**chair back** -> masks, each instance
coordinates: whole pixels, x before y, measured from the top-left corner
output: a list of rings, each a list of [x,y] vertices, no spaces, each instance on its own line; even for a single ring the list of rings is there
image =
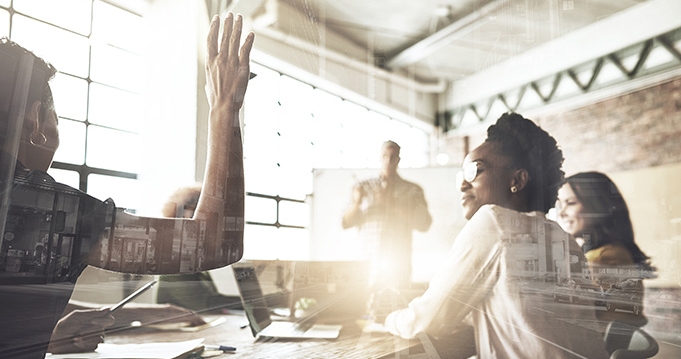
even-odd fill
[[[606,330],[605,339],[606,350],[610,355],[610,359],[630,359],[649,358],[657,354],[660,349],[656,340],[641,328],[635,327],[621,322],[613,321],[608,326]]]

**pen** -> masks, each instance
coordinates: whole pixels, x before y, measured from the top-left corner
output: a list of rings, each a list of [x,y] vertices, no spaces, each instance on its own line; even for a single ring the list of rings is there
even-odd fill
[[[156,279],[146,284],[125,298],[118,303],[113,306],[108,309],[110,309],[109,313],[113,312],[121,307],[147,290],[157,283]]]
[[[207,350],[220,350],[224,352],[229,351],[234,351],[238,350],[236,348],[231,346],[217,345],[204,345],[204,348]]]

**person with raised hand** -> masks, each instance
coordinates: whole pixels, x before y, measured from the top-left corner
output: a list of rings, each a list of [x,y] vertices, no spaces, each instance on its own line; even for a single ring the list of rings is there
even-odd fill
[[[83,238],[77,261],[68,264],[54,277],[54,281],[75,281],[86,266],[137,274],[165,274],[188,273],[222,267],[238,261],[243,253],[244,191],[242,143],[238,115],[243,103],[249,79],[249,62],[255,34],[249,33],[240,47],[243,22],[242,16],[229,13],[224,17],[223,36],[219,36],[221,21],[217,15],[212,18],[207,39],[208,49],[206,58],[207,94],[210,107],[208,133],[208,150],[202,193],[193,218],[145,218],[116,208],[115,223],[109,228],[115,235],[107,236],[106,231],[94,229]],[[39,181],[41,188],[57,188],[79,197],[93,208],[111,207],[112,201],[101,202],[75,189],[56,182],[46,172],[59,145],[58,119],[49,83],[56,71],[53,66],[9,39],[0,40],[1,87],[7,91],[0,91],[0,103],[11,103],[13,96],[14,80],[27,64],[32,67],[31,85],[38,90],[29,93],[23,117],[12,115],[12,111],[0,113],[0,147],[3,169],[12,169],[15,185],[31,186]],[[103,339],[101,333],[117,319],[126,317],[126,307],[112,313],[102,308],[71,311],[61,318],[74,286],[61,286],[55,291],[50,284],[45,284],[44,290],[36,293],[21,290],[3,291],[0,298],[3,304],[0,316],[8,323],[14,321],[16,325],[5,325],[0,331],[0,357],[25,358],[43,358],[50,344],[50,336],[57,341],[48,349],[54,353],[93,351]],[[190,269],[173,264],[164,266],[149,264],[127,267],[108,257],[117,229],[127,224],[146,223],[155,228],[155,236],[147,241],[158,248],[170,248],[179,240],[172,230],[163,232],[163,228],[177,228],[177,221],[184,221],[185,225],[201,222],[206,223],[206,238],[217,238],[212,245],[217,248],[204,258],[197,258]],[[148,315],[159,319],[184,320],[195,315],[191,311],[174,306],[158,305],[145,309]],[[14,242],[21,243],[39,236],[26,232]],[[150,257],[156,263],[161,263],[160,258]],[[162,255],[160,250],[155,250],[156,256]],[[118,235],[125,238],[125,230]]]

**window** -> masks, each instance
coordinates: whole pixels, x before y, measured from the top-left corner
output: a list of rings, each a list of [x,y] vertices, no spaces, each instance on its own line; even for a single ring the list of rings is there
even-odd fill
[[[133,210],[142,207],[138,177],[143,164],[136,152],[141,146],[144,122],[142,101],[144,48],[142,17],[100,0],[16,0],[12,3],[0,3],[0,32],[54,64],[59,71],[52,83],[59,120],[61,144],[49,173],[58,181],[80,189],[100,199],[113,198],[117,206]],[[247,178],[246,219],[249,227],[272,227],[267,236],[272,241],[282,241],[283,248],[294,248],[292,241],[302,241],[309,247],[309,209],[305,198],[312,193],[313,168],[369,168],[378,166],[380,144],[389,138],[403,144],[408,141],[421,150],[405,153],[400,164],[405,167],[421,167],[428,164],[428,137],[425,132],[255,63],[252,70],[259,76],[250,83],[244,113],[244,149]],[[260,258],[276,255],[256,251],[253,256]],[[248,243],[250,248],[265,248],[265,243]],[[275,251],[282,257],[294,255],[289,251]],[[257,229],[249,228],[251,234]]]
[[[310,210],[305,198],[313,192],[313,168],[377,168],[379,164],[380,145],[389,138],[401,144],[408,143],[413,150],[404,154],[400,163],[401,167],[423,167],[428,165],[428,136],[425,132],[290,77],[254,63],[250,69],[259,75],[249,83],[244,111],[244,146],[246,186],[246,230],[245,257],[263,259],[308,259],[305,252],[301,253],[301,248],[309,248],[309,223]]]
[[[98,198],[115,198],[117,206],[136,209],[140,196],[135,195],[137,173],[142,164],[134,151],[140,141],[140,132],[143,121],[139,94],[143,86],[141,73],[143,56],[142,30],[142,17],[99,0],[13,0],[0,2],[0,35],[7,36],[52,63],[59,71],[51,83],[59,120],[61,143],[50,172],[56,180],[88,192]]]

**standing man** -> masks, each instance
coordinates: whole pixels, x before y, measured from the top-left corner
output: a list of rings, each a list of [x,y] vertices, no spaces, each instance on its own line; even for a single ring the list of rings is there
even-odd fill
[[[400,159],[400,146],[392,141],[387,141],[382,145],[380,177],[359,182],[354,187],[352,193],[352,203],[343,215],[342,224],[344,229],[358,227],[363,238],[365,251],[371,262],[370,285],[376,289],[388,288],[399,289],[407,288],[411,282],[412,230],[427,231],[433,221],[428,210],[423,190],[419,185],[405,180],[397,174],[397,170]]]

